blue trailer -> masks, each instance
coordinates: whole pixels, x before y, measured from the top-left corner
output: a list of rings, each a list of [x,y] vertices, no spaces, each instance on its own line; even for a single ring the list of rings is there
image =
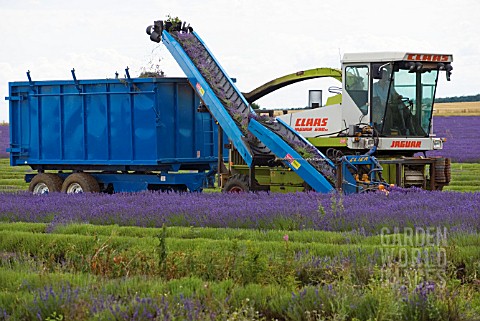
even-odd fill
[[[27,175],[26,180],[30,182],[30,190],[36,194],[52,191],[77,192],[161,190],[201,191],[205,187],[213,184],[218,161],[217,126],[213,117],[202,109],[200,99],[185,78],[130,78],[127,68],[127,78],[120,79],[77,80],[72,69],[73,79],[64,81],[33,81],[29,73],[27,82],[10,82],[9,87],[10,115],[10,161],[12,166],[27,165],[39,173]]]

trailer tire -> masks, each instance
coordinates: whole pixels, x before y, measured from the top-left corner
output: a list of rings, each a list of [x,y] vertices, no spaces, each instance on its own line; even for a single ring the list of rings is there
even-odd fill
[[[92,176],[86,173],[73,173],[67,177],[63,183],[61,191],[68,194],[85,193],[89,192],[90,193],[96,193],[100,192],[99,184],[96,179]]]
[[[223,192],[232,193],[248,192],[250,189],[248,177],[246,175],[236,174],[234,175],[228,179],[223,188]]]
[[[35,175],[31,181],[29,187],[29,191],[36,195],[47,194],[51,192],[61,192],[63,180],[57,175],[52,173],[40,173]]]

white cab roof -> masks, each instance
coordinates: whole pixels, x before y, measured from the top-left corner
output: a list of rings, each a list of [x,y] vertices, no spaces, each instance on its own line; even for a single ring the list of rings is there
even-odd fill
[[[422,61],[445,62],[453,62],[453,57],[449,54],[426,54],[422,53],[402,52],[367,52],[363,53],[345,53],[342,60],[342,63],[377,62],[404,61]]]

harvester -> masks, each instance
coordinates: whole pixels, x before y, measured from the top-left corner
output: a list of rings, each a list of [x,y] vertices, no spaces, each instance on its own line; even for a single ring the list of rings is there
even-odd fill
[[[433,133],[433,108],[438,78],[441,71],[445,71],[447,81],[450,80],[453,57],[448,54],[426,54],[409,52],[344,53],[341,69],[323,68],[302,71],[281,77],[267,83],[244,95],[249,104],[280,88],[305,80],[324,77],[330,77],[341,82],[343,87],[331,87],[331,91],[336,94],[328,99],[325,106],[311,106],[305,110],[298,111],[286,110],[277,118],[289,125],[329,157],[363,154],[373,149],[377,158],[383,167],[383,177],[390,183],[405,187],[415,186],[427,189],[441,189],[450,182],[450,159],[441,157],[427,157],[425,152],[443,149],[444,138],[436,137]]]

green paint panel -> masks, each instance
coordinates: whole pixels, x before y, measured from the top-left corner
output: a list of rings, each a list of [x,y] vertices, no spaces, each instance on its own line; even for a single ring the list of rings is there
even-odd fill
[[[395,164],[382,164],[383,171],[382,172],[383,178],[390,184],[397,184],[396,179],[397,169]]]
[[[290,170],[277,170],[273,169],[270,171],[271,183],[274,184],[278,184],[293,185],[297,184],[301,185],[304,181],[294,172]]]
[[[311,138],[307,138],[307,140],[315,146],[320,147],[346,147],[347,145],[347,138],[343,137],[313,137]]]
[[[273,168],[269,167],[255,167],[255,177],[259,184],[264,185],[271,185],[271,190],[275,189],[279,191],[287,191],[283,188],[284,184],[287,187],[294,187],[303,190],[303,186],[304,180],[299,177],[295,172],[288,169],[276,167]],[[248,166],[244,165],[235,165],[231,167],[235,172],[240,174],[247,175],[249,174]]]
[[[340,104],[342,103],[342,96],[341,94],[337,94],[337,95],[327,98],[326,105],[327,106],[331,105]]]
[[[302,186],[294,187],[296,186],[285,186],[273,185],[271,186],[270,187],[270,191],[273,192],[285,193],[296,192],[302,192],[304,191],[304,187]]]
[[[297,72],[277,78],[259,87],[248,93],[243,93],[244,96],[249,103],[251,103],[272,92],[279,89],[284,87],[304,80],[327,77],[332,77],[342,83],[342,71],[338,69],[330,68],[316,68]],[[336,99],[338,100],[338,96]],[[341,95],[340,100],[341,102]]]

